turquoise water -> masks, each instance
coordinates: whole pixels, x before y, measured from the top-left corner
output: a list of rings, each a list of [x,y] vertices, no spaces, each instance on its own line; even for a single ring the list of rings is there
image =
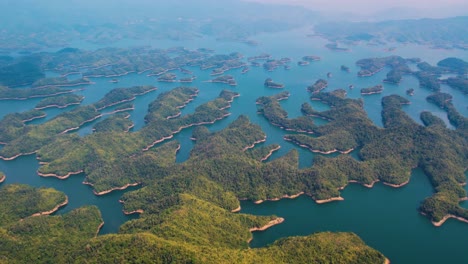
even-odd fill
[[[211,38],[203,38],[188,42],[166,41],[120,41],[113,46],[151,45],[160,48],[183,46],[190,49],[203,47],[215,49],[217,53],[241,52],[247,57],[266,52],[275,58],[292,57],[291,70],[278,69],[274,72],[267,72],[260,68],[251,67],[251,71],[242,75],[240,69],[228,71],[237,79],[238,87],[203,82],[213,78],[208,71],[190,68],[198,78],[190,85],[201,89],[198,97],[181,111],[184,115],[192,112],[198,105],[216,98],[222,89],[231,89],[241,94],[232,104],[231,116],[207,127],[213,132],[222,129],[241,115],[247,115],[252,122],[260,125],[267,135],[267,144],[278,143],[282,148],[271,156],[270,160],[277,158],[294,149],[298,149],[300,156],[300,167],[312,166],[313,154],[283,140],[286,132],[270,124],[257,113],[256,99],[261,96],[279,93],[277,89],[264,88],[263,83],[266,78],[285,84],[285,89],[291,93],[290,99],[280,102],[292,118],[300,115],[301,103],[308,102],[316,109],[325,111],[329,107],[317,101],[310,102],[306,87],[320,78],[326,79],[328,71],[333,74],[326,91],[342,88],[346,89],[350,98],[363,98],[366,111],[376,125],[382,126],[381,114],[381,97],[391,94],[399,94],[409,99],[413,103],[402,108],[419,124],[419,113],[425,109],[444,119],[449,127],[446,113],[424,99],[431,91],[419,87],[417,79],[406,75],[400,85],[383,84],[385,89],[382,94],[361,97],[359,89],[379,84],[385,78],[386,70],[367,78],[358,78],[355,61],[362,58],[386,56],[392,54],[407,57],[418,57],[433,64],[446,57],[453,56],[468,60],[467,52],[456,50],[434,50],[414,45],[401,45],[392,53],[384,52],[384,47],[351,47],[351,52],[336,52],[324,48],[325,39],[305,37],[307,30],[301,29],[295,31],[261,35],[256,38],[261,45],[253,47],[237,43],[215,41]],[[381,251],[395,263],[412,263],[467,262],[468,258],[463,253],[464,238],[468,237],[468,225],[451,219],[440,228],[433,227],[429,220],[418,213],[417,209],[421,201],[432,193],[432,187],[421,171],[415,170],[410,184],[400,189],[395,189],[378,184],[371,190],[357,185],[350,185],[341,193],[346,201],[321,205],[317,205],[307,197],[255,205],[249,202],[242,202],[243,212],[258,214],[276,214],[285,218],[285,222],[266,231],[255,233],[252,246],[257,247],[266,245],[281,237],[295,235],[305,235],[321,231],[354,231],[369,245]],[[10,162],[0,161],[0,170],[7,174],[6,184],[15,183],[25,183],[35,186],[53,187],[66,193],[70,199],[70,204],[58,211],[58,215],[86,204],[98,205],[105,222],[101,234],[116,232],[122,223],[138,216],[125,216],[118,201],[123,192],[119,191],[103,196],[95,196],[90,187],[82,184],[85,175],[75,175],[66,180],[39,177],[36,173],[38,164],[33,154]],[[156,78],[135,74],[119,77],[119,84],[110,83],[104,78],[93,78],[94,85],[83,86],[84,90],[77,93],[85,96],[84,105],[96,102],[105,94],[114,88],[138,85],[156,85],[158,90],[139,97],[134,102],[135,108],[130,117],[135,124],[134,132],[142,128],[148,106],[160,93],[178,87],[178,83],[157,83]],[[9,113],[31,110],[40,99],[23,101],[0,101],[0,118]],[[173,138],[181,143],[181,148],[177,155],[177,163],[187,160],[194,143],[190,139],[192,129],[188,128]],[[468,116],[468,101],[466,95],[443,85],[442,90],[453,95],[455,107],[464,115]],[[304,67],[297,66],[296,62],[305,55],[318,55],[323,59]],[[74,107],[63,109],[46,109],[47,117],[32,122],[38,124]],[[100,119],[82,127],[78,132],[82,136],[92,133],[92,126]],[[100,47],[80,42],[74,45],[83,49]],[[415,96],[407,96],[405,91],[410,88],[415,88]],[[351,73],[340,71],[341,64],[351,68]],[[350,84],[354,85],[355,89],[347,89]],[[179,78],[183,73],[175,71]],[[357,151],[350,154],[356,156]]]

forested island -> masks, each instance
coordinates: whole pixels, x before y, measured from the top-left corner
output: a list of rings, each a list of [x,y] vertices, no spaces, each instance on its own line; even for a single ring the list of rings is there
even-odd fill
[[[378,94],[383,92],[384,88],[382,85],[377,85],[370,87],[366,88],[362,88],[361,90],[361,94],[364,95]]]
[[[79,105],[84,99],[84,97],[79,95],[73,94],[67,94],[65,95],[57,96],[53,97],[49,97],[42,100],[36,105],[35,109],[39,110],[56,107],[57,108],[64,108],[73,105]]]
[[[284,84],[274,82],[271,78],[267,78],[264,83],[264,85],[265,87],[279,89],[284,88]]]

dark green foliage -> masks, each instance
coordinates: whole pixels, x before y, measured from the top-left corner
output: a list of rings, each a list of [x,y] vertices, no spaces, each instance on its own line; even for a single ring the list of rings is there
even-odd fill
[[[31,86],[32,88],[47,87],[65,87],[83,85],[87,84],[91,84],[90,80],[86,78],[81,78],[70,81],[69,81],[67,77],[53,77],[49,78],[44,78],[34,82]]]
[[[439,118],[431,113],[432,112],[425,111],[421,113],[420,117],[425,126],[437,126],[446,127],[444,121]]]
[[[0,188],[0,196],[3,200],[0,204],[0,227],[5,227],[19,220],[33,215],[34,214],[49,211],[53,209],[58,205],[66,200],[66,197],[64,193],[52,189],[40,188],[35,188],[25,185],[7,185]]]
[[[307,87],[307,90],[312,93],[317,93],[324,89],[328,86],[328,81],[327,81],[323,79],[319,79],[312,85]]]
[[[39,97],[48,97],[63,94],[71,93],[74,91],[59,88],[55,87],[50,87],[30,89],[13,89],[1,86],[0,87],[0,100],[22,100]]]
[[[361,94],[365,95],[370,94],[372,94],[381,93],[384,89],[382,85],[377,85],[375,86],[366,88],[362,88],[361,90]]]
[[[415,75],[418,79],[421,87],[422,87],[432,90],[430,91],[438,92],[440,89],[440,84],[436,76],[431,74],[431,73],[426,72],[422,72],[420,71],[421,72],[416,72]]]
[[[111,106],[125,102],[131,101],[135,99],[137,95],[141,95],[155,90],[156,88],[152,86],[135,86],[128,88],[117,88],[112,90],[104,96],[104,98],[94,104],[97,110],[101,110]]]
[[[38,65],[34,63],[27,61],[19,61],[21,62],[14,63],[0,68],[0,85],[11,87],[22,86],[31,84],[36,81],[40,79],[45,77],[45,75]]]
[[[445,82],[451,87],[455,89],[457,89],[461,91],[465,94],[468,94],[468,79],[464,78],[459,76],[460,77],[452,77],[448,78]]]
[[[93,131],[98,132],[128,132],[129,129],[133,126],[133,122],[128,119],[129,115],[125,113],[120,113],[122,114],[117,114],[110,117],[98,123],[93,127]]]
[[[280,127],[287,130],[301,132],[311,132],[314,126],[312,118],[306,117],[300,117],[293,119],[287,119],[287,112],[282,109],[278,101],[279,100],[287,99],[289,92],[284,92],[282,93],[268,97],[261,97],[257,99],[258,111],[272,124]]]
[[[35,108],[38,109],[50,108],[51,107],[63,108],[67,106],[72,105],[80,104],[84,99],[84,97],[79,95],[73,94],[66,94],[68,95],[63,95],[59,96],[46,98],[42,100],[37,104]]]
[[[437,64],[437,66],[445,68],[448,68],[450,71],[459,73],[460,74],[466,74],[468,71],[468,62],[465,61],[461,59],[457,58],[450,57],[440,61]]]

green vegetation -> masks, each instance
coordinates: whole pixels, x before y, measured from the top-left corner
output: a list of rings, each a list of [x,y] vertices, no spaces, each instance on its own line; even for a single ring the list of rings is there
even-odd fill
[[[111,91],[104,96],[104,98],[92,105],[80,106],[71,111],[62,113],[45,123],[38,125],[21,125],[17,119],[15,120],[8,119],[6,123],[7,127],[1,129],[6,130],[7,145],[0,150],[0,156],[4,159],[13,159],[19,156],[36,152],[42,147],[54,141],[59,136],[68,132],[76,130],[85,124],[101,117],[103,115],[98,111],[108,107],[130,101],[134,100],[135,96],[147,93],[156,89],[151,86],[136,86],[128,88],[118,88]]]
[[[0,67],[0,85],[11,87],[14,87],[28,85],[40,79],[45,77],[45,75],[38,65],[34,62],[34,58],[26,59],[20,59],[20,61],[7,65]]]
[[[464,78],[459,76],[460,77],[452,77],[448,78],[445,82],[451,87],[455,89],[457,89],[461,91],[465,94],[468,94],[468,79]]]
[[[382,93],[384,89],[385,88],[381,85],[374,85],[376,86],[366,88],[362,88],[361,90],[361,94],[364,95],[368,95]]]
[[[71,105],[76,105],[81,103],[84,99],[84,97],[79,95],[73,94],[66,94],[68,95],[63,95],[54,97],[46,98],[42,100],[37,104],[35,108],[38,109],[42,109],[54,107],[60,108],[64,108]]]
[[[279,89],[284,88],[284,85],[280,83],[275,83],[271,78],[267,78],[264,83],[264,86],[270,88],[275,88]]]
[[[0,195],[3,201],[0,205],[0,227],[5,227],[19,220],[33,215],[38,213],[50,211],[57,207],[60,204],[67,200],[64,193],[48,188],[36,188],[25,185],[7,185],[0,188]]]
[[[328,81],[327,81],[323,79],[319,79],[312,85],[308,87],[307,88],[308,91],[312,93],[318,93],[324,89],[328,86]]]
[[[83,85],[87,84],[91,84],[90,80],[86,78],[81,78],[70,81],[69,81],[67,77],[54,77],[50,78],[44,78],[37,81],[32,84],[32,88],[47,87],[65,87]]]
[[[169,138],[174,134],[185,128],[196,125],[212,123],[228,115],[225,109],[237,94],[226,91],[221,92],[218,98],[196,108],[194,113],[182,117],[170,118],[166,117],[179,114],[179,108],[185,106],[197,92],[196,88],[179,87],[168,92],[160,94],[156,100],[150,104],[146,118],[147,125],[138,132],[130,133],[119,132],[95,133],[85,137],[71,136],[64,137],[38,150],[38,158],[42,161],[47,163],[39,168],[39,172],[45,174],[66,175],[70,172],[83,171],[87,174],[86,181],[93,186],[96,192],[103,192],[130,184],[145,182],[153,177],[147,173],[154,169],[164,174],[160,169],[161,165],[153,159],[159,160],[163,157],[168,157],[171,161],[179,144],[167,144],[160,148],[150,149],[155,145]],[[141,168],[143,171],[134,168]]]
[[[313,123],[311,118],[305,117],[300,117],[293,119],[287,119],[287,112],[282,109],[278,101],[289,98],[289,92],[284,92],[273,96],[267,97],[261,97],[257,99],[258,111],[272,124],[280,127],[287,130],[301,132],[312,132]]]
[[[361,59],[355,63],[362,69],[358,72],[358,76],[371,76],[380,71],[385,67],[390,67],[391,69],[386,78],[383,82],[395,83],[395,84],[399,83],[403,75],[412,73],[412,72],[407,65],[408,60],[398,56],[388,56],[390,57],[376,58]]]
[[[384,97],[382,101],[383,108],[382,115],[385,129],[378,128],[369,120],[363,108],[361,100],[346,99],[344,90],[337,90],[330,93],[312,94],[312,100],[320,100],[330,105],[332,109],[321,112],[316,111],[308,104],[302,105],[302,111],[305,115],[318,116],[330,121],[322,126],[314,127],[312,122],[309,123],[314,136],[303,134],[287,134],[284,138],[310,150],[327,154],[339,151],[344,152],[353,149],[360,148],[359,155],[362,161],[356,161],[346,155],[335,158],[316,158],[309,173],[317,178],[313,180],[319,184],[306,191],[317,199],[328,199],[339,195],[338,189],[351,180],[371,185],[376,179],[395,186],[405,184],[409,179],[411,168],[421,167],[430,178],[436,192],[434,196],[425,201],[421,207],[422,212],[427,214],[433,221],[439,221],[448,213],[460,217],[467,217],[467,210],[458,205],[458,201],[466,196],[465,190],[459,185],[466,181],[464,174],[468,155],[467,129],[468,120],[457,112],[450,101],[451,95],[438,93],[428,97],[428,101],[436,104],[447,111],[450,122],[455,126],[457,130],[448,130],[441,120],[425,112],[420,116],[427,127],[420,126],[416,123],[401,110],[401,106],[409,102],[402,97],[394,95]],[[277,112],[284,116],[288,114],[278,106]],[[453,199],[446,199],[446,197],[456,197]]]
[[[133,127],[133,122],[127,118],[130,116],[126,113],[120,113],[112,116],[98,123],[93,127],[93,131],[96,132],[128,132],[131,127]]]
[[[452,58],[447,58],[438,62],[437,65],[438,66],[444,68],[448,68],[451,72],[455,72],[461,75],[468,73],[468,62],[458,58],[456,58],[450,57]]]
[[[55,87],[51,87],[31,89],[13,89],[1,86],[0,87],[0,100],[23,100],[32,98],[56,96],[57,95],[71,93],[74,91],[72,90],[68,90]]]
[[[5,116],[0,122],[0,142],[5,144],[13,140],[26,132],[29,128],[25,123],[32,120],[42,118],[46,116],[44,112],[37,110],[32,110],[26,112],[9,114]]]

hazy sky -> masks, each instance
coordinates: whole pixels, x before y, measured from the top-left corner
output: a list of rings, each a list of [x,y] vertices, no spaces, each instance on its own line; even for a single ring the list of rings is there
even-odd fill
[[[373,13],[384,10],[384,9],[405,7],[410,8],[425,9],[426,11],[436,13],[439,8],[444,10],[453,9],[455,12],[458,11],[458,15],[463,14],[468,15],[468,0],[245,0],[249,1],[267,3],[275,3],[292,4],[305,6],[315,10],[324,11],[335,11],[335,13],[344,13],[349,12],[365,14]],[[462,7],[466,7],[466,9],[459,9]]]

